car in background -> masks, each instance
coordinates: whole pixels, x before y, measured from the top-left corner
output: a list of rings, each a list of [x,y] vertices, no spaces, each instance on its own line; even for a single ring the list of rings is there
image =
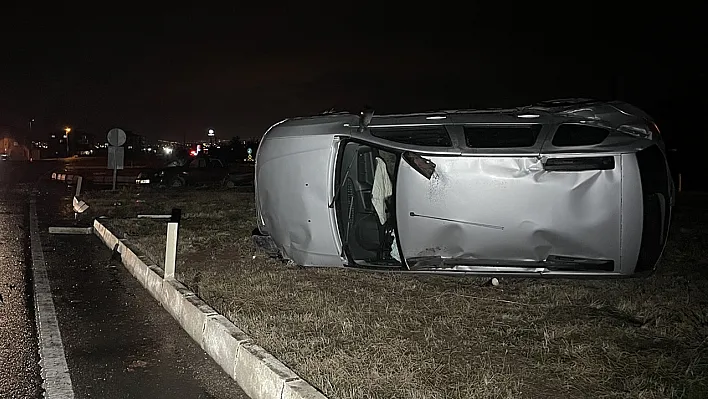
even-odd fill
[[[603,102],[586,99],[563,99],[510,109],[462,110],[375,116],[372,112],[331,114],[287,119],[274,125],[264,134],[256,157],[255,182],[257,225],[253,240],[301,266],[338,266],[431,273],[495,275],[590,277],[648,275],[655,269],[667,240],[675,192],[666,159],[666,147],[654,120],[639,108],[620,101]]]
[[[178,161],[174,161],[163,168],[156,171],[144,171],[140,173],[136,179],[136,184],[160,187],[167,187],[178,188],[187,186],[206,185],[222,185],[228,175],[228,170],[219,159],[212,159],[203,156],[199,156],[188,162]]]

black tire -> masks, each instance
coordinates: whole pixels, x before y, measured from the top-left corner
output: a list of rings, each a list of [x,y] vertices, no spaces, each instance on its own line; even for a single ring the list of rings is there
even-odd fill
[[[181,188],[185,186],[185,180],[179,176],[171,178],[169,183],[169,187],[174,188]]]

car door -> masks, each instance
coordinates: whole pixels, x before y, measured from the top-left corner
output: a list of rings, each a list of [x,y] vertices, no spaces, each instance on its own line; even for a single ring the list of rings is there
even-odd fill
[[[187,171],[190,184],[204,184],[208,164],[206,158],[196,158],[190,162],[189,166]]]
[[[365,221],[370,222],[367,229],[356,229],[358,246],[368,251],[375,251],[378,245],[380,252],[390,252],[391,258],[401,261],[397,235],[408,237],[412,235],[397,223],[397,218],[409,218],[408,213],[396,211],[397,193],[396,173],[403,163],[401,159],[416,154],[445,157],[460,156],[459,143],[449,133],[441,122],[424,122],[393,119],[373,122],[363,133],[353,129],[352,137],[366,144],[356,150],[352,158],[363,162],[354,164],[357,172],[351,188],[345,190],[360,199],[361,207],[355,206],[345,213],[350,216],[341,215],[339,221],[350,220],[352,224],[360,219],[351,220],[352,211]],[[392,192],[385,209],[390,202],[392,209],[391,216],[383,227],[384,233],[381,237],[375,237],[382,229],[377,218],[376,210],[372,201],[376,167],[380,163],[385,166],[390,179]],[[388,229],[393,225],[394,235],[392,243],[388,244]],[[357,255],[356,250],[352,250],[355,262],[360,265],[365,264]],[[366,214],[371,216],[366,219],[362,218]],[[347,210],[347,206],[342,206],[342,210]],[[355,248],[350,239],[350,247]],[[377,262],[367,262],[372,265]],[[382,163],[376,159],[381,158]]]
[[[209,182],[213,184],[218,184],[222,182],[228,173],[228,169],[224,165],[219,159],[212,159],[209,163]]]
[[[465,139],[461,157],[427,157],[435,166],[435,174],[428,180],[407,163],[401,163],[398,179],[398,209],[402,251],[411,268],[445,260],[447,264],[486,268],[490,271],[543,271],[552,262],[559,267],[595,267],[603,271],[612,271],[619,244],[619,196],[616,171],[603,164],[578,164],[579,170],[567,165],[556,154],[550,162],[542,154],[543,145],[557,127],[551,123],[462,123],[451,128]]]
[[[506,261],[510,264],[544,259],[548,252],[546,236],[554,234],[553,230],[539,232],[539,223],[553,218],[553,209],[543,206],[553,194],[543,183],[544,170],[539,155],[543,140],[548,131],[545,125],[514,120],[504,123],[494,122],[469,124],[463,120],[455,122],[454,116],[448,129],[461,143],[461,154],[451,155],[416,153],[414,157],[403,157],[398,170],[396,195],[398,228],[402,253],[409,267],[414,269],[419,261],[438,261],[444,259]],[[426,163],[434,172],[423,173]]]

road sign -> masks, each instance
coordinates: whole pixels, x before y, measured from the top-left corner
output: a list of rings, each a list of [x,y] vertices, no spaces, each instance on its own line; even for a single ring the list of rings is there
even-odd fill
[[[108,169],[124,169],[124,153],[125,155],[124,147],[112,146],[108,146]]]
[[[107,139],[110,145],[115,146],[122,146],[126,141],[126,133],[122,129],[114,128],[108,131]]]

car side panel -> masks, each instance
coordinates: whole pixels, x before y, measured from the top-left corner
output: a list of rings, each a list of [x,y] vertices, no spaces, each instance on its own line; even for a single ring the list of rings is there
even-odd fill
[[[436,172],[429,181],[405,162],[401,162],[397,182],[397,214],[400,243],[405,258],[438,256],[444,258],[491,259],[503,261],[544,261],[550,255],[613,260],[616,268],[620,260],[620,227],[621,169],[568,172],[545,171],[541,159],[533,156],[477,156],[455,157],[433,156],[428,158],[436,164]],[[615,155],[615,162],[619,164],[619,155]]]

